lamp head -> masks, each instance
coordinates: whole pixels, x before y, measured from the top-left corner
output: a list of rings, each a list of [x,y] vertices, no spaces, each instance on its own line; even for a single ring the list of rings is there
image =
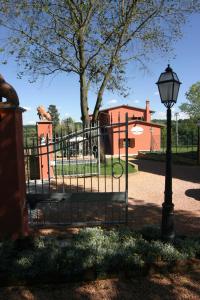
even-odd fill
[[[156,84],[158,85],[159,92],[161,100],[162,103],[167,107],[172,107],[177,101],[178,94],[180,85],[181,83],[178,78],[177,74],[173,71],[169,64],[165,70],[165,72],[161,73],[161,74]]]

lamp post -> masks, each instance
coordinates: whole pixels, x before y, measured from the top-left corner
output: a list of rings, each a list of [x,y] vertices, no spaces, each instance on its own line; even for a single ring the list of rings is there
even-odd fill
[[[171,151],[171,110],[172,106],[176,103],[181,82],[179,80],[176,73],[172,70],[169,64],[165,71],[161,74],[157,83],[161,100],[167,109],[167,139],[166,158],[165,181],[165,190],[164,201],[162,205],[162,218],[161,231],[162,239],[166,241],[173,241],[175,236],[174,227],[174,205],[172,201],[172,164],[171,160],[172,156]]]

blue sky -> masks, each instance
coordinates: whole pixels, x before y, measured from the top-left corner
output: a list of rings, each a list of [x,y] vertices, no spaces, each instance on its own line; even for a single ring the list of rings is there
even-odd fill
[[[185,93],[192,84],[200,80],[200,40],[199,36],[200,20],[200,15],[192,15],[183,28],[183,37],[174,46],[174,58],[169,60],[169,57],[160,57],[155,55],[152,60],[148,65],[148,72],[137,69],[131,64],[128,68],[127,79],[130,89],[130,94],[126,99],[116,94],[105,92],[103,102],[103,108],[124,104],[140,107],[145,107],[145,102],[147,98],[150,100],[151,109],[155,111],[154,118],[165,118],[165,108],[160,102],[157,87],[155,83],[158,79],[160,73],[164,71],[169,62],[182,83],[180,90],[177,104],[173,107],[173,113],[178,112],[178,107],[181,103],[186,101]],[[78,79],[75,75],[66,76],[65,74],[57,76],[53,79],[49,77],[45,79],[40,79],[37,83],[29,84],[27,76],[22,79],[17,79],[18,68],[14,61],[10,59],[7,65],[0,65],[0,73],[4,76],[6,80],[14,86],[20,98],[20,106],[27,108],[27,110],[23,115],[23,120],[24,124],[34,124],[38,119],[36,107],[42,104],[47,108],[51,104],[55,104],[59,111],[61,119],[70,116],[80,122],[80,107]],[[93,91],[89,95],[89,102],[90,112],[93,111],[95,95]],[[185,117],[182,113],[179,117]]]

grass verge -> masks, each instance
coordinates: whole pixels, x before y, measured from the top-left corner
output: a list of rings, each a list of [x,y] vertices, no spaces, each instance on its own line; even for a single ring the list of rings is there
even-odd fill
[[[86,164],[73,163],[73,164],[69,162],[69,163],[62,166],[58,164],[54,169],[54,174],[58,173],[57,174],[57,176],[62,175],[81,175],[98,173],[98,163],[92,163],[92,161]],[[102,175],[106,175],[111,176],[114,172],[114,175],[120,175],[125,173],[125,162],[122,160],[115,158],[111,159],[108,159],[100,164],[100,174]],[[128,165],[128,173],[132,173],[136,172],[136,170],[133,165],[129,164]]]

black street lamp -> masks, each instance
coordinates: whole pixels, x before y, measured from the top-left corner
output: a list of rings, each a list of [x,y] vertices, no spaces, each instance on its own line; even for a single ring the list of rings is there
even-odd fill
[[[172,70],[169,64],[165,71],[161,74],[157,83],[161,100],[167,109],[167,140],[166,159],[165,182],[165,192],[164,201],[162,205],[162,220],[161,229],[162,239],[166,241],[173,241],[175,236],[174,227],[174,205],[172,202],[172,165],[171,156],[172,158],[171,149],[171,107],[176,103],[181,82],[179,80],[176,73]]]

